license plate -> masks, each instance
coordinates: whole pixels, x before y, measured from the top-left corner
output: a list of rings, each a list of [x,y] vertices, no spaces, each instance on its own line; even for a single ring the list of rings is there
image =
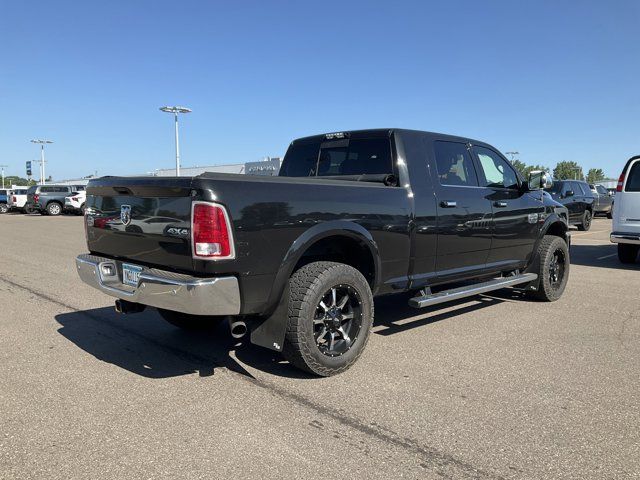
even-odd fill
[[[140,275],[142,271],[142,267],[134,265],[128,264],[122,264],[123,274],[123,283],[127,285],[137,287]]]

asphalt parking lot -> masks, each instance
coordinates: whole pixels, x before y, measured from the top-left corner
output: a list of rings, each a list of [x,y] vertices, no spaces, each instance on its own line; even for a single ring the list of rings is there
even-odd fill
[[[224,326],[208,334],[185,333],[163,322],[154,310],[131,316],[117,316],[112,300],[78,281],[73,258],[85,250],[82,219],[74,216],[48,217],[9,214],[0,217],[0,425],[0,478],[318,478],[639,478],[640,466],[640,265],[622,266],[608,240],[610,220],[596,219],[590,232],[574,231],[570,282],[563,298],[554,304],[529,302],[510,290],[420,312],[406,306],[407,296],[377,300],[374,333],[360,361],[347,373],[323,380],[303,375],[271,352],[244,343],[234,344]]]

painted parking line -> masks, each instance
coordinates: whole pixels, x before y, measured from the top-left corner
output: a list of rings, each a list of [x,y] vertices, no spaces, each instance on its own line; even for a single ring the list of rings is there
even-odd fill
[[[612,253],[614,254],[611,254],[603,256],[597,258],[597,260],[602,260],[613,257],[617,255],[617,253]]]
[[[592,231],[581,233],[572,233],[571,235],[572,237],[579,236],[589,235],[593,234],[602,233],[607,233],[608,231],[609,230],[604,230],[602,231]]]
[[[580,239],[575,239],[576,241],[583,242],[597,242],[604,245],[613,245],[608,238],[606,239],[596,239],[582,238],[578,238]],[[572,239],[572,244],[575,243],[573,237]]]

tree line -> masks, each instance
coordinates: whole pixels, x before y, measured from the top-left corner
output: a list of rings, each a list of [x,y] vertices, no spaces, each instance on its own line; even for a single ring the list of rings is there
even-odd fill
[[[26,186],[32,186],[37,184],[36,180],[31,179],[29,180],[22,177],[16,176],[5,176],[4,182],[6,187],[10,187],[11,185]],[[50,178],[47,180],[49,181],[52,179]]]
[[[603,181],[606,177],[603,170],[599,168],[593,168],[589,169],[585,177],[582,167],[576,161],[562,161],[557,164],[552,173],[554,179],[560,180],[573,179],[583,180],[591,184]],[[548,172],[552,171],[548,168],[540,165],[527,165],[523,162],[519,160],[513,160],[512,164],[526,179],[530,172],[536,170],[542,170]]]

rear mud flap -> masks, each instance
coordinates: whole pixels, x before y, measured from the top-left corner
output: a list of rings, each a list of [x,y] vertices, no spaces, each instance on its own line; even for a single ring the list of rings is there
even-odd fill
[[[262,319],[251,323],[250,343],[280,352],[282,351],[287,327],[288,317],[289,283],[288,281],[286,287],[281,297],[279,304],[271,315]]]

